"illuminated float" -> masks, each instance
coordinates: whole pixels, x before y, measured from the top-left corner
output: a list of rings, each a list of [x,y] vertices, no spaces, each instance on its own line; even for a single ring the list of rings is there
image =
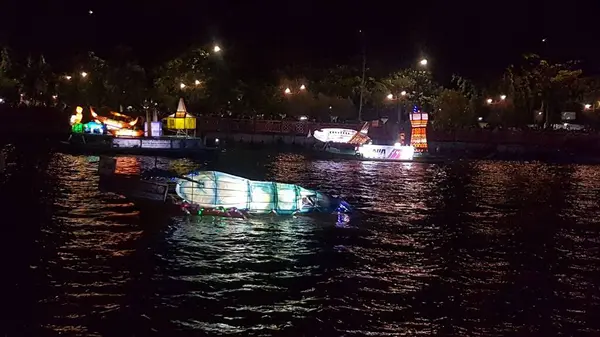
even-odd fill
[[[422,156],[427,150],[427,143],[426,130],[428,118],[427,113],[422,112],[415,107],[410,115],[411,127],[411,134],[410,145],[404,145],[404,134],[400,132],[399,141],[392,146],[388,145],[380,145],[364,144],[359,147],[356,155],[362,159],[369,160],[396,161],[408,161],[433,159]]]
[[[184,136],[186,137],[195,136],[196,128],[196,117],[189,113],[187,111],[183,98],[180,98],[176,112],[166,118],[167,124],[167,129],[174,131],[179,136]]]
[[[108,132],[114,136],[121,137],[141,137],[145,133],[141,130],[137,130],[133,129],[138,122],[139,118],[133,118],[118,112],[110,112],[111,117],[102,116],[98,114],[90,107],[91,114],[95,121],[96,122],[105,125]]]
[[[312,135],[316,139],[325,143],[331,143],[350,144],[359,145],[367,143],[371,139],[367,136],[369,127],[369,123],[365,122],[359,132],[353,129],[341,128],[324,128],[315,130]],[[311,136],[310,131],[308,136]]]
[[[219,208],[244,210],[250,214],[263,214],[274,213],[282,215],[287,215],[299,213],[324,212],[333,212],[341,209],[350,211],[350,206],[342,200],[328,196],[319,192],[306,189],[297,185],[276,182],[256,181],[216,171],[201,171],[191,173],[176,180],[175,192],[185,202],[204,209],[214,209]]]
[[[351,206],[343,200],[293,184],[264,181],[256,181],[217,171],[198,171],[183,175],[178,175],[168,171],[157,169],[144,173],[142,178],[116,174],[116,159],[108,157],[101,157],[99,162],[100,190],[121,194],[129,198],[141,207],[148,206],[150,210],[158,210],[161,203],[174,211],[180,211],[192,215],[244,218],[250,215],[272,214],[281,215],[295,215],[315,213],[337,214],[339,223],[350,219],[346,215],[352,212]]]
[[[71,129],[72,133],[82,134],[86,134],[103,135],[106,130],[105,126],[101,123],[96,122],[94,121],[90,121],[86,123],[83,123],[84,119],[83,113],[84,109],[80,106],[76,106],[76,112],[70,118]]]

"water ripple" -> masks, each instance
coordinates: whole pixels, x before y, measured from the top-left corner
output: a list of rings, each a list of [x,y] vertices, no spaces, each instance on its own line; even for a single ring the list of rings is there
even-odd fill
[[[336,227],[332,217],[260,217],[247,220],[233,219],[172,217],[167,214],[141,214],[132,203],[119,195],[98,192],[97,157],[79,157],[37,152],[29,146],[17,145],[5,148],[10,166],[0,185],[21,198],[4,200],[6,206],[30,216],[15,221],[33,225],[17,227],[10,237],[22,245],[5,253],[14,257],[5,288],[11,299],[3,304],[12,314],[6,335],[149,336],[227,335],[232,336],[505,336],[600,335],[599,310],[600,239],[597,219],[600,213],[600,174],[595,167],[491,162],[459,162],[448,165],[405,164],[351,161],[311,161],[305,155],[230,151],[212,168],[257,179],[285,181],[343,196],[360,211],[346,228]],[[118,157],[117,172],[134,175],[154,167],[184,171],[201,168],[203,163],[139,157]]]

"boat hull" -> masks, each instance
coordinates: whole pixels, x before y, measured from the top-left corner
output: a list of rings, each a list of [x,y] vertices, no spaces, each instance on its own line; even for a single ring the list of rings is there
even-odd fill
[[[206,160],[216,160],[221,152],[220,148],[216,147],[198,146],[200,140],[194,139],[165,139],[161,140],[153,139],[131,139],[132,142],[139,142],[140,146],[120,146],[113,137],[101,135],[87,135],[79,139],[72,139],[60,142],[57,150],[62,153],[78,155],[105,155],[109,156],[120,155],[130,155],[155,156],[177,158],[190,158]],[[143,141],[157,141],[170,142],[178,146],[172,146],[171,148],[159,147],[144,147]],[[192,147],[185,143],[189,141],[194,143]],[[124,138],[116,139],[122,142]]]

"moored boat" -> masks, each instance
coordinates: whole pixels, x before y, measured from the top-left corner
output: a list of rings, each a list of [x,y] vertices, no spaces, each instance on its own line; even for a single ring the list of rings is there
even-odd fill
[[[306,189],[297,185],[284,183],[252,180],[217,171],[199,171],[181,176],[162,170],[154,170],[142,177],[114,174],[116,162],[113,158],[101,157],[99,162],[100,184],[101,190],[115,193],[125,196],[141,208],[154,212],[181,213],[191,215],[243,218],[252,215],[295,215],[319,213],[324,214],[346,214],[352,211],[351,206],[343,200],[317,191]]]
[[[114,137],[107,135],[81,134],[72,134],[69,140],[61,142],[58,149],[61,152],[72,154],[107,155],[135,155],[158,156],[181,158],[181,157],[201,159],[216,159],[221,152],[218,139],[208,142],[199,138],[161,137],[160,138],[140,137]]]

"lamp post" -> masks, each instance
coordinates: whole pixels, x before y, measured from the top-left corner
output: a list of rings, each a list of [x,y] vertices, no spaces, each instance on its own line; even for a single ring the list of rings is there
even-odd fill
[[[360,88],[360,94],[359,105],[358,118],[359,122],[362,122],[362,117],[363,99],[365,82],[366,66],[366,49],[365,38],[364,34],[362,30],[358,30],[361,36],[362,54],[362,72]]]
[[[405,97],[407,96],[407,92],[404,90],[394,97],[395,96],[391,93],[386,96],[387,99],[391,101],[396,101],[397,107],[397,118],[399,124],[401,120],[402,110],[401,100]]]

